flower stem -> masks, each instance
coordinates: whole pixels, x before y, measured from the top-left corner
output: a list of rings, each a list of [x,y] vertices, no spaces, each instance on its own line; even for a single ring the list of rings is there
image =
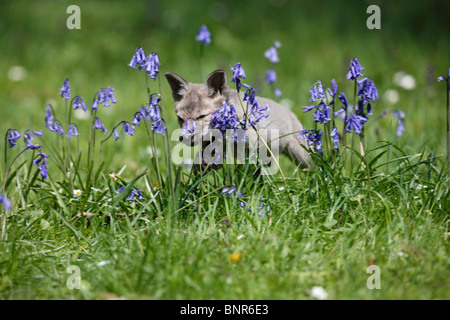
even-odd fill
[[[202,42],[200,45],[200,71],[201,79],[203,79],[204,75],[204,65],[203,67],[204,61],[204,45]]]
[[[150,137],[150,130],[149,130],[147,122],[144,122],[145,124],[147,135],[151,145],[152,149],[153,156],[152,160],[154,167],[155,167],[159,185],[161,189],[163,186],[162,181],[162,177],[156,153],[156,141],[154,133]],[[151,104],[153,99],[150,88],[149,83],[149,77],[147,73],[145,73],[146,82],[147,94],[147,95],[149,99],[149,104]]]
[[[252,127],[255,131],[259,138],[262,142],[267,150],[268,150],[276,165],[282,177],[284,183],[286,186],[286,178],[281,168],[277,159],[266,142],[261,136],[259,132],[256,127],[257,126],[252,125]],[[245,109],[240,95],[238,90],[237,89],[237,93],[241,107],[244,113],[244,117],[245,117],[247,122],[248,116],[247,112]],[[292,197],[290,193],[288,193],[290,199],[292,202]]]
[[[5,191],[5,187],[4,185],[6,180],[7,170],[7,136],[9,131],[9,129],[5,135],[4,153],[4,167],[5,169],[3,178],[4,180],[2,193],[6,192]]]
[[[175,193],[173,182],[172,179],[172,168],[171,161],[170,146],[169,139],[167,131],[164,135],[165,156],[167,165],[168,177],[168,181],[171,199],[172,199],[173,208],[177,207],[176,206]],[[159,87],[160,99],[161,112],[163,119],[166,119],[164,109],[164,104],[163,100],[162,93],[161,79],[159,73],[158,76],[158,83]]]
[[[331,141],[329,141],[330,139],[330,132],[328,124],[324,124],[325,140],[327,150],[328,154],[331,154]]]
[[[351,148],[352,152],[350,154],[350,177],[352,177],[353,171],[353,165],[354,153],[353,155],[354,147],[355,133],[353,133],[352,137],[352,141]]]
[[[95,154],[95,129],[93,128],[95,123],[96,114],[97,110],[91,110],[91,116],[90,133],[89,137],[88,154],[88,172],[89,174],[87,184],[87,188],[88,188],[90,184],[91,186],[93,181],[91,181],[92,173],[94,168]]]
[[[71,167],[71,152],[69,134],[70,136],[69,128],[71,120],[71,112],[72,108],[68,106],[67,100],[65,100],[65,108],[66,118],[67,138],[67,155],[68,153],[67,161],[67,167],[66,169],[69,177],[69,181],[71,190],[71,194],[73,194],[74,187],[73,183],[73,179]],[[73,101],[73,99],[72,98],[71,105]]]
[[[370,169],[368,156],[365,151],[365,145],[364,132],[364,128],[362,128],[362,131],[360,135],[360,140],[361,154],[364,156],[365,160],[366,164],[365,162],[367,173],[368,182],[369,194],[369,201],[371,198],[371,171]]]

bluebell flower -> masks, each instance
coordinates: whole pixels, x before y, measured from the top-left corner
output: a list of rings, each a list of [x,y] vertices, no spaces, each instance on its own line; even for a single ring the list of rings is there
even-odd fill
[[[347,76],[347,80],[354,79],[355,79],[364,75],[363,73],[362,75],[362,70],[364,69],[360,64],[357,58],[353,58],[351,61],[349,70]]]
[[[196,40],[206,45],[210,44],[211,42],[211,34],[206,26],[207,25],[202,25],[200,28],[196,37]]]
[[[145,53],[142,47],[138,47],[138,49],[137,47],[134,55],[133,55],[131,60],[129,64],[128,65],[134,69],[136,69],[137,66],[139,71],[140,70],[145,66]]]
[[[257,208],[258,212],[258,214],[260,217],[264,216],[265,213],[269,213],[270,211],[270,206],[265,207],[263,202],[260,202],[260,204]]]
[[[46,111],[45,118],[46,126],[49,130],[53,132],[54,131],[53,126],[54,121],[54,117],[51,111],[51,108],[47,106]]]
[[[196,129],[196,127],[195,120],[191,119],[186,119],[184,123],[182,128],[181,135],[190,135],[194,133]]]
[[[271,84],[275,82],[276,80],[276,73],[274,69],[269,69],[268,71],[267,69],[265,80],[268,84]]]
[[[33,160],[33,164],[37,166],[38,166],[39,170],[40,170],[40,174],[44,181],[47,179],[48,175],[47,163],[47,159],[49,158],[46,154],[41,151],[43,150],[41,150],[39,155]]]
[[[358,100],[356,108],[356,113],[361,116],[366,117],[368,116],[366,115],[372,115],[372,106],[369,99],[366,98],[368,97],[363,97],[359,100]],[[363,107],[366,107],[367,112],[365,112],[365,108]]]
[[[70,125],[69,123],[68,134],[68,139],[71,139],[72,136],[78,136],[80,135],[78,131],[77,125],[73,123],[71,123]]]
[[[73,103],[73,107],[75,110],[79,109],[83,109],[83,111],[87,112],[87,108],[84,99],[80,96],[76,96]]]
[[[357,81],[359,88],[357,95],[357,96],[364,97],[368,100],[370,100],[371,99],[374,103],[378,98],[378,92],[374,82],[368,78],[366,77],[362,79]]]
[[[353,130],[355,134],[360,134],[364,125],[367,121],[368,119],[365,117],[355,114],[356,113],[351,113],[347,120],[346,126],[343,131],[349,132]]]
[[[62,126],[60,122],[58,121],[54,121],[53,124],[53,130],[54,132],[58,132],[59,135],[61,135],[65,134],[65,131],[64,131]]]
[[[348,101],[344,92],[341,92],[338,97],[341,102],[342,102],[344,106],[339,110],[334,113],[335,118],[336,117],[342,113],[344,113],[344,128],[347,124],[348,120],[348,114],[349,108]]]
[[[247,120],[252,127],[263,118],[267,118],[269,115],[263,112],[269,109],[268,105],[263,107],[259,107],[256,96],[255,89],[247,85],[244,85],[247,89],[244,95],[243,101],[246,101],[251,107],[247,110],[246,119],[244,119],[242,125],[245,130],[247,127]]]
[[[437,79],[437,81],[446,81],[447,83],[447,88],[450,92],[450,69],[449,67],[448,72],[447,78],[443,76],[439,76]]]
[[[159,58],[158,54],[156,52],[152,52],[154,53],[149,54],[145,61],[145,70],[148,74],[151,79],[156,79],[156,77],[159,72],[160,61]]]
[[[132,188],[130,192],[130,194],[127,200],[134,201],[136,200],[136,193],[137,195],[139,200],[145,199],[143,197],[142,191],[140,189],[136,188]],[[115,191],[118,195],[119,194],[127,187],[125,186],[124,186]]]
[[[40,137],[44,134],[43,133],[42,129],[37,131],[27,130],[28,131],[32,133],[30,134],[34,134],[32,135]]]
[[[310,101],[313,102],[317,100],[318,99],[324,99],[325,97],[325,93],[323,89],[322,83],[319,81],[313,85],[310,89],[310,97],[311,95]]]
[[[231,67],[232,72],[233,70],[232,78],[232,82],[236,83],[237,91],[239,91],[241,87],[241,83],[240,79],[244,79],[246,78],[244,70],[241,65],[241,63],[236,63],[234,67]]]
[[[104,94],[104,107],[108,107],[110,106],[109,102],[116,103],[117,103],[117,101],[114,96],[114,93],[115,89],[110,87],[106,88],[103,88],[102,90]]]
[[[331,108],[327,105],[325,103],[323,99],[325,96],[323,88],[321,83],[319,81],[317,89],[316,84],[310,89],[311,99],[310,101],[314,101],[319,98],[322,98],[321,102],[317,105],[314,105],[302,107],[303,112],[308,112],[314,109],[316,109],[315,113],[313,114],[314,122],[318,122],[324,124],[331,121],[331,117],[330,112]]]
[[[127,187],[125,186],[123,186],[121,187],[115,191],[117,192],[115,193],[119,194]]]
[[[309,105],[311,106],[306,106],[302,107],[304,113],[307,112],[308,112],[318,107],[315,105]]]
[[[155,94],[154,94],[150,96],[150,101],[146,103],[150,106],[148,107],[146,106],[142,106],[139,111],[146,120],[151,121],[155,121],[160,118],[160,109],[158,105],[160,99],[159,95]]]
[[[149,103],[149,110],[148,114],[149,120],[156,121],[161,118],[160,112],[160,108],[158,104],[159,103],[161,99],[159,95],[155,94],[153,95],[152,95],[150,100]]]
[[[145,199],[144,198],[141,190],[137,188],[133,188],[130,193],[130,195],[127,199],[127,200],[134,201],[136,200],[136,194],[139,200]]]
[[[334,112],[334,116],[337,117],[338,117],[342,120],[345,119],[341,116],[340,115],[340,114],[345,113],[345,109],[343,108],[339,109],[338,111]]]
[[[104,134],[105,132],[106,134],[107,130],[104,126],[100,119],[97,117],[96,116],[95,122],[93,128],[94,129],[99,129],[103,131]]]
[[[397,128],[396,135],[398,136],[402,136],[403,132],[404,130],[405,132],[405,127],[403,119],[405,118],[405,113],[401,110],[397,110],[392,112],[392,113],[395,117],[397,122]]]
[[[151,120],[150,115],[150,111],[152,110],[148,107],[144,105],[139,109],[139,111],[140,113],[144,119],[149,121]]]
[[[70,100],[70,93],[69,80],[67,77],[63,84],[63,86],[59,89],[60,91],[59,95],[65,100]]]
[[[254,88],[246,84],[242,85],[246,88],[246,92],[245,90],[243,101],[248,103],[250,105],[254,105],[258,104],[256,96],[256,92]]]
[[[214,165],[218,165],[221,158],[225,158],[225,154],[221,152],[215,148],[212,148],[212,151],[214,155],[214,158],[212,162]],[[220,164],[222,163],[221,161]]]
[[[338,128],[334,128],[331,133],[330,136],[331,137],[334,144],[334,148],[338,148],[339,139],[339,135],[337,129]]]
[[[280,89],[276,88],[275,91],[275,96],[278,98],[282,97],[282,91]]]
[[[143,117],[144,116],[140,113],[142,112],[136,112],[134,115],[134,116],[133,120],[131,124],[136,127],[140,126],[140,122]]]
[[[344,110],[346,111],[348,108],[348,101],[344,92],[341,92],[338,97],[340,100],[344,105]]]
[[[16,146],[16,142],[21,136],[19,132],[15,129],[9,129],[7,132],[9,147],[11,148]]]
[[[24,134],[24,140],[26,144],[26,148],[28,149],[35,150],[41,148],[41,146],[39,145],[34,145],[32,142],[34,139],[33,135],[41,137],[43,133],[42,134],[42,130],[38,131],[36,131],[26,130]]]
[[[325,104],[323,100],[322,100],[317,108],[315,113],[313,114],[314,120],[314,122],[318,122],[322,124],[324,124],[330,121],[331,121],[330,112],[330,107]]]
[[[337,93],[338,87],[336,82],[335,79],[332,79],[331,82],[332,86],[332,90],[329,91],[330,94],[333,98]]]
[[[120,137],[120,136],[117,131],[116,129],[113,130],[114,138],[115,141],[119,139]]]
[[[132,136],[134,136],[134,126],[129,123],[130,122],[125,121],[123,122],[123,126],[124,134],[126,134]]]
[[[102,103],[104,107],[109,107],[111,102],[115,104],[117,101],[114,96],[114,93],[115,89],[110,87],[106,88],[103,88],[98,91],[95,99],[92,106],[92,110],[98,110],[98,105]]]
[[[146,103],[150,106],[142,106],[139,111],[144,119],[152,122],[151,129],[155,132],[160,134],[165,135],[166,130],[167,126],[165,122],[161,117],[160,111],[160,107],[158,105],[161,99],[159,94],[152,94],[149,98],[149,102]]]
[[[152,122],[152,126],[151,127],[152,131],[153,131],[162,135],[165,135],[166,129],[167,131],[167,126],[165,122],[162,118],[160,118]]]
[[[228,186],[226,187],[221,191],[221,195],[224,197],[228,197],[229,196],[236,191],[237,187],[235,186]],[[238,197],[240,192],[239,190]]]
[[[37,145],[29,144],[31,145],[27,145],[26,148],[30,150],[36,150],[41,148],[41,145]]]
[[[6,195],[4,195],[0,194],[0,203],[3,203],[3,205],[6,210],[10,210],[12,209],[11,202],[7,199]]]
[[[279,62],[279,58],[277,50],[275,46],[271,46],[268,50],[265,51],[264,55],[268,60],[274,64],[278,63]]]
[[[269,110],[269,106],[267,105],[263,107],[259,107],[259,106],[260,105],[256,104],[251,106],[248,113],[247,114],[247,119],[249,123],[253,126],[263,118],[268,118],[269,114],[263,112]],[[246,128],[245,124],[243,128]]]
[[[335,79],[332,79],[331,82],[332,88],[327,88],[328,93],[329,93],[332,98],[332,102],[331,100],[330,105],[334,104],[335,102],[335,98],[337,93],[338,87],[336,82]]]
[[[58,132],[59,136],[60,135],[66,134],[65,133],[61,124],[53,115],[51,111],[50,107],[47,106],[45,118],[46,126],[51,132]]]
[[[102,91],[98,91],[93,103],[91,107],[92,110],[98,110],[98,105],[106,100],[104,100],[104,95]]]
[[[234,106],[230,104],[225,100],[220,108],[213,114],[211,118],[211,122],[212,128],[221,130],[221,132],[225,132],[228,129],[235,129],[239,124],[239,120]]]
[[[307,141],[308,145],[312,145],[315,147],[316,151],[321,152],[322,148],[322,137],[323,133],[319,130],[310,130],[306,129],[301,131],[300,132],[298,137]]]
[[[448,73],[447,78],[446,78],[443,76],[439,76],[437,79],[437,81],[449,81],[450,79],[450,68],[449,66]]]
[[[370,101],[371,99],[374,103],[378,98],[378,92],[375,85],[373,81],[366,77],[360,80],[356,80],[359,88],[357,94],[360,98],[356,107],[357,114],[364,117],[368,117],[366,115],[365,106],[368,115],[372,115],[372,107]]]

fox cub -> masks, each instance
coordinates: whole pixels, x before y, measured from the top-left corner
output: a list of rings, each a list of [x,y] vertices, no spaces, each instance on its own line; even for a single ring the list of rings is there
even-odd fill
[[[172,90],[175,111],[178,117],[178,123],[182,129],[190,126],[191,130],[182,130],[179,137],[182,142],[190,146],[202,143],[204,147],[213,141],[208,141],[209,133],[212,128],[210,124],[212,116],[223,104],[225,100],[230,104],[234,106],[239,120],[244,119],[244,111],[239,101],[243,101],[244,93],[240,93],[240,99],[236,90],[230,90],[228,84],[225,70],[216,70],[208,76],[205,83],[201,84],[190,83],[174,73],[168,72],[164,74]],[[266,141],[272,150],[278,150],[303,167],[309,167],[311,163],[311,157],[302,145],[307,146],[307,142],[298,137],[298,133],[304,128],[293,112],[272,100],[261,97],[257,97],[258,104],[262,106],[268,105],[269,109],[265,111],[268,115],[256,123],[256,129],[277,132],[277,138],[270,138]],[[250,145],[258,145],[258,133],[250,126],[246,132]],[[196,123],[192,127],[192,122]]]

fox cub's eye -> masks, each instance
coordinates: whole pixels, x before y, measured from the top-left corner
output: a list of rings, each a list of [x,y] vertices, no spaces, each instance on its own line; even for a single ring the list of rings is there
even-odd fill
[[[203,114],[205,115],[202,115],[196,118],[198,119],[195,120],[199,120],[204,118],[208,115],[207,114]]]

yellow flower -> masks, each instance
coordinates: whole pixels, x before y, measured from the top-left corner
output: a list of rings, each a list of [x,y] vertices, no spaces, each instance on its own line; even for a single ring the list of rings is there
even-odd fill
[[[240,251],[238,251],[229,255],[229,259],[234,262],[239,262],[241,259],[242,255]]]

